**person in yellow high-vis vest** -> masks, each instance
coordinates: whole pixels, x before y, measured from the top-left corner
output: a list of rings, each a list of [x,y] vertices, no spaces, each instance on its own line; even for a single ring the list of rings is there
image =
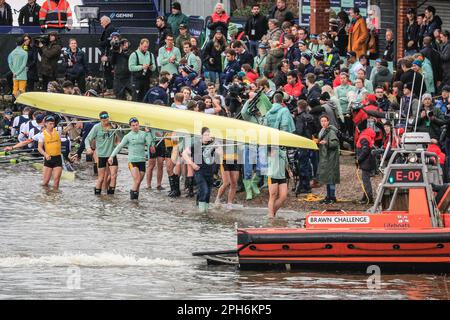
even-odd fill
[[[43,155],[44,159],[43,177],[43,181],[42,185],[47,188],[53,174],[54,182],[54,188],[58,190],[62,171],[61,141],[60,136],[58,132],[55,127],[56,123],[54,116],[47,116],[44,121],[45,121],[45,128],[40,134],[38,141],[38,149],[39,153]]]

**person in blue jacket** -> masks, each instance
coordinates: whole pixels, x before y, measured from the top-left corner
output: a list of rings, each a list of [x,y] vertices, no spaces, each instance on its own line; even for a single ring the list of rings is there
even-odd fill
[[[227,64],[224,68],[223,72],[220,75],[220,84],[219,93],[224,94],[226,88],[232,81],[234,77],[241,69],[241,67],[239,63],[236,59],[236,52],[231,49],[227,49],[229,50],[225,51],[226,56]]]

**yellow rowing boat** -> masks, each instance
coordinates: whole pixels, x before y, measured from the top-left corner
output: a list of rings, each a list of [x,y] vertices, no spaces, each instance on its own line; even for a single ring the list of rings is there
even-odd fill
[[[211,130],[211,135],[217,139],[222,139],[244,143],[263,145],[276,145],[317,150],[317,146],[313,141],[297,135],[260,125],[240,120],[213,115],[161,106],[141,103],[90,97],[36,92],[22,93],[15,102],[40,109],[63,114],[94,119],[98,119],[99,113],[107,110],[111,121],[119,123],[128,124],[130,117],[137,117],[142,126],[195,135],[199,135],[203,126]]]

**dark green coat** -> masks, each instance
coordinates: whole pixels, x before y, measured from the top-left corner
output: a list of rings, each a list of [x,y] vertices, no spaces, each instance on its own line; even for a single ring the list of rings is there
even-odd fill
[[[334,126],[330,125],[322,136],[319,135],[319,140],[325,140],[327,143],[324,145],[319,145],[319,157],[318,178],[319,182],[325,184],[340,184],[340,145],[339,140],[337,136],[337,130]]]

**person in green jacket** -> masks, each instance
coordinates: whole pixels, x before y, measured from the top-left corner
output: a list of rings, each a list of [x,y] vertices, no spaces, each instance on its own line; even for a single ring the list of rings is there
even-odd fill
[[[269,188],[269,199],[268,206],[270,218],[274,218],[278,210],[280,209],[287,198],[288,192],[288,188],[286,175],[287,159],[286,149],[278,146],[271,146],[269,153],[268,166]],[[264,124],[269,127],[291,133],[295,131],[295,124],[288,108],[282,105],[283,101],[283,95],[280,93],[276,93],[273,98],[273,106],[264,117]]]
[[[155,138],[149,129],[146,128],[145,131],[140,130],[139,122],[137,118],[133,117],[129,120],[129,124],[132,130],[126,135],[125,135],[120,144],[116,146],[108,160],[109,165],[113,165],[114,159],[123,147],[128,146],[128,165],[133,179],[133,183],[130,192],[130,200],[137,200],[139,196],[139,191],[142,180],[145,176],[147,156],[146,145],[151,152],[155,153],[155,143],[154,145]]]
[[[182,13],[181,8],[181,4],[178,2],[173,2],[172,5],[172,12],[168,17],[167,22],[170,26],[172,31],[173,31],[173,35],[175,38],[179,35],[179,31],[178,31],[181,24],[183,24],[187,26],[189,22],[189,18],[184,14]]]
[[[160,48],[158,52],[158,56],[157,58],[158,64],[161,68],[160,71],[166,71],[172,74],[178,74],[178,66],[181,59],[181,53],[178,48],[174,46],[174,37],[171,35],[167,35],[166,40],[165,38],[166,45]]]
[[[337,135],[338,129],[332,125],[330,125],[330,121],[327,115],[322,115],[320,118],[320,123],[322,128],[318,135],[319,155],[318,180],[322,183],[327,185],[327,197],[319,203],[324,204],[329,204],[336,203],[336,184],[340,184],[340,164],[339,160],[340,154],[340,143]]]
[[[356,92],[356,88],[349,84],[349,77],[348,73],[342,72],[341,71],[340,76],[341,84],[335,88],[335,94],[339,101],[339,106],[344,117],[344,125],[341,129],[342,133],[346,133],[350,136],[353,136],[354,132],[353,131],[353,124],[351,116],[351,112],[349,109],[350,102],[348,96],[349,92]]]
[[[180,51],[181,53],[183,50],[183,45],[186,41],[190,42],[191,36],[188,31],[187,26],[186,24],[180,24],[179,29],[179,34],[175,39],[175,45]]]
[[[182,48],[184,53],[184,58],[185,58],[187,62],[187,66],[191,67],[199,76],[201,73],[201,61],[192,51],[192,44],[188,41],[184,42],[184,43]]]
[[[16,98],[21,92],[25,92],[27,81],[27,69],[28,53],[24,50],[23,46],[24,42],[24,37],[19,37],[16,42],[17,47],[8,55],[8,62],[9,68],[13,75],[13,94]]]
[[[97,158],[98,177],[96,182],[95,191],[95,195],[100,195],[102,190],[102,186],[107,185],[107,194],[114,194],[116,185],[118,166],[117,156],[113,158],[113,163],[108,165],[108,161],[114,149],[115,145],[120,139],[118,129],[114,129],[109,119],[109,115],[106,111],[102,111],[99,115],[100,123],[94,125],[85,140],[86,154],[90,155],[94,153],[91,147],[91,142],[95,139],[95,150]],[[108,182],[108,177],[110,181]]]

